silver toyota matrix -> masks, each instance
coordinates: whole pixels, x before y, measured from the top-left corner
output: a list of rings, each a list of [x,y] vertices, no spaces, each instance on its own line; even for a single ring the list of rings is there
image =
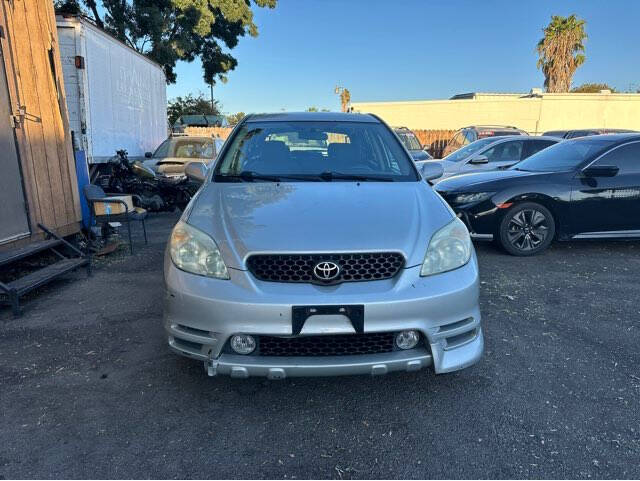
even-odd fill
[[[414,371],[431,365],[436,373],[450,372],[475,364],[483,353],[483,335],[480,324],[478,266],[467,229],[426,181],[441,176],[441,166],[425,164],[418,169],[394,132],[376,116],[364,114],[312,113],[279,113],[248,116],[236,126],[212,167],[194,161],[185,168],[190,178],[204,183],[172,231],[165,258],[164,322],[170,348],[181,354],[204,362],[209,375],[223,374],[235,377],[264,376],[275,380],[291,376],[315,376]]]

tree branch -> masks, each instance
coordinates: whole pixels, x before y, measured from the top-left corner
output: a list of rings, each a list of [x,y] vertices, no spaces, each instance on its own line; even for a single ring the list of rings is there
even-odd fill
[[[124,33],[124,37],[129,46],[138,52],[141,52],[137,47],[135,43],[129,38],[129,36]]]
[[[103,21],[100,17],[95,0],[85,0],[85,2],[87,6],[91,11],[94,17],[94,21],[99,28],[104,29],[104,25]]]

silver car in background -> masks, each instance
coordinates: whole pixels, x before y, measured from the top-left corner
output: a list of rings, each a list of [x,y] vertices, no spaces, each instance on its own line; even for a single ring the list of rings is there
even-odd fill
[[[197,161],[209,164],[216,158],[222,147],[224,141],[219,138],[200,136],[178,135],[172,135],[161,144],[153,153],[148,152],[144,155],[147,159],[143,164],[156,172],[171,177],[176,177],[185,176],[184,171],[186,164],[193,161]]]
[[[467,229],[425,181],[441,174],[439,166],[424,165],[420,171],[390,128],[374,115],[325,113],[279,113],[247,116],[234,130],[212,169],[196,162],[187,165],[187,176],[205,182],[171,233],[165,256],[164,323],[170,347],[180,354],[203,361],[209,375],[223,374],[235,377],[264,376],[275,380],[287,377],[357,374],[382,374],[392,371],[414,371],[430,365],[438,374],[453,371],[475,364],[483,352],[477,260]]]
[[[554,137],[534,136],[517,136],[488,137],[477,140],[459,149],[440,160],[428,161],[440,164],[444,170],[443,179],[454,175],[494,170],[506,169],[527,158],[537,152],[557,143],[562,140]]]

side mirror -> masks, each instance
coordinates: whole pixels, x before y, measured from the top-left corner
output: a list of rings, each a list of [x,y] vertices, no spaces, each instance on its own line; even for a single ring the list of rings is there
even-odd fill
[[[152,152],[145,152],[145,158],[152,158],[153,154]]]
[[[582,171],[584,176],[589,177],[613,177],[617,175],[620,169],[616,166],[610,165],[601,165],[599,166],[591,166],[586,168]]]
[[[433,180],[439,178],[444,174],[444,170],[442,165],[438,162],[426,161],[418,162],[417,161],[416,166],[424,181],[428,181]]]
[[[199,183],[203,183],[206,179],[207,175],[207,166],[205,163],[197,161],[193,161],[188,163],[185,167],[185,174],[189,179]]]
[[[470,164],[479,165],[484,164],[488,164],[489,161],[487,156],[485,155],[480,155],[473,157],[469,162]]]

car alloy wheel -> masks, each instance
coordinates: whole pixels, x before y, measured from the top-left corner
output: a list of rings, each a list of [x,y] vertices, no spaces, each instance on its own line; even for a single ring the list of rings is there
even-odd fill
[[[552,215],[548,209],[538,203],[524,203],[512,207],[503,218],[500,227],[500,242],[503,248],[513,255],[526,256],[533,255],[545,249],[551,242],[555,234],[555,223]]]
[[[521,210],[510,219],[508,227],[508,235],[510,243],[518,249],[527,250],[532,250],[539,246],[546,238],[548,234],[548,229],[547,220],[543,213],[534,209]]]

